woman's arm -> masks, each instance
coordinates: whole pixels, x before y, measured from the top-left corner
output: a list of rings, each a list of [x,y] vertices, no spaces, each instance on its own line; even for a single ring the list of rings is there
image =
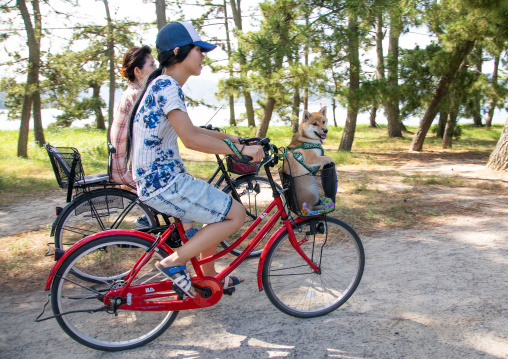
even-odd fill
[[[195,126],[197,131],[205,135],[214,137],[215,138],[222,140],[227,139],[229,139],[236,143],[239,143],[239,140],[241,137],[234,135],[232,135],[218,131],[211,130],[200,128],[202,127]]]
[[[187,113],[180,110],[173,110],[168,113],[167,117],[171,124],[182,141],[185,147],[194,150],[205,153],[216,154],[233,154],[233,152],[226,143],[221,140],[232,137],[224,137],[233,135],[222,134],[216,131],[213,131],[202,129],[193,125]],[[264,157],[264,153],[261,146],[244,146],[236,143],[237,148],[244,155],[252,157],[254,162],[260,162]],[[222,135],[221,137],[212,136],[211,133]]]

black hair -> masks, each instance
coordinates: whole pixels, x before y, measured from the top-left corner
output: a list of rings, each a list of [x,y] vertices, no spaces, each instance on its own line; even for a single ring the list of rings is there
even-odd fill
[[[134,71],[136,67],[142,69],[145,64],[147,59],[147,55],[150,55],[152,51],[149,46],[145,45],[140,48],[136,47],[133,47],[128,50],[123,57],[121,73],[123,77],[128,79],[131,83],[135,81],[135,76]]]
[[[153,80],[162,75],[163,69],[177,64],[183,62],[194,47],[196,45],[191,44],[179,47],[179,49],[175,56],[173,49],[158,54],[159,68],[150,74],[146,81],[144,88],[140,93],[132,109],[130,114],[127,133],[126,152],[125,163],[128,163],[131,154],[133,125],[135,117],[141,101],[149,85]]]

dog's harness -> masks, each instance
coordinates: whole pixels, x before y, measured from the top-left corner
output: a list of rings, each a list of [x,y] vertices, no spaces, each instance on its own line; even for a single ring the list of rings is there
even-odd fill
[[[321,151],[321,155],[323,155],[324,151],[321,145],[320,144],[310,143],[303,143],[303,144],[292,149],[290,149],[293,154],[293,158],[312,174],[315,175],[319,170],[320,166],[310,166],[305,163],[303,156],[301,153],[294,153],[295,150],[300,149],[320,149]]]

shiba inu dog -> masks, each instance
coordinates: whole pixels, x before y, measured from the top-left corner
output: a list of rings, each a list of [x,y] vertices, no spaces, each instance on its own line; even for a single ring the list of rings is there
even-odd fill
[[[304,203],[309,211],[318,211],[326,209],[326,205],[321,203],[320,192],[318,184],[314,175],[322,166],[334,162],[331,157],[324,155],[324,151],[321,146],[326,138],[328,131],[327,129],[328,121],[326,117],[326,107],[322,107],[318,112],[309,113],[308,111],[304,111],[298,132],[294,135],[290,144],[287,159],[284,164],[283,169],[283,173],[290,173],[293,178],[297,193],[298,203],[299,208],[304,208]]]

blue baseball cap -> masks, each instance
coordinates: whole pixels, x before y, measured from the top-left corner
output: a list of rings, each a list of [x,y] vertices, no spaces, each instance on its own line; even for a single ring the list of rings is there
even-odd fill
[[[157,35],[156,40],[156,47],[159,54],[166,51],[176,49],[174,48],[192,44],[198,46],[202,49],[202,52],[208,52],[216,48],[216,45],[202,41],[200,37],[194,28],[191,23],[177,21],[179,22],[172,22],[164,26]]]

